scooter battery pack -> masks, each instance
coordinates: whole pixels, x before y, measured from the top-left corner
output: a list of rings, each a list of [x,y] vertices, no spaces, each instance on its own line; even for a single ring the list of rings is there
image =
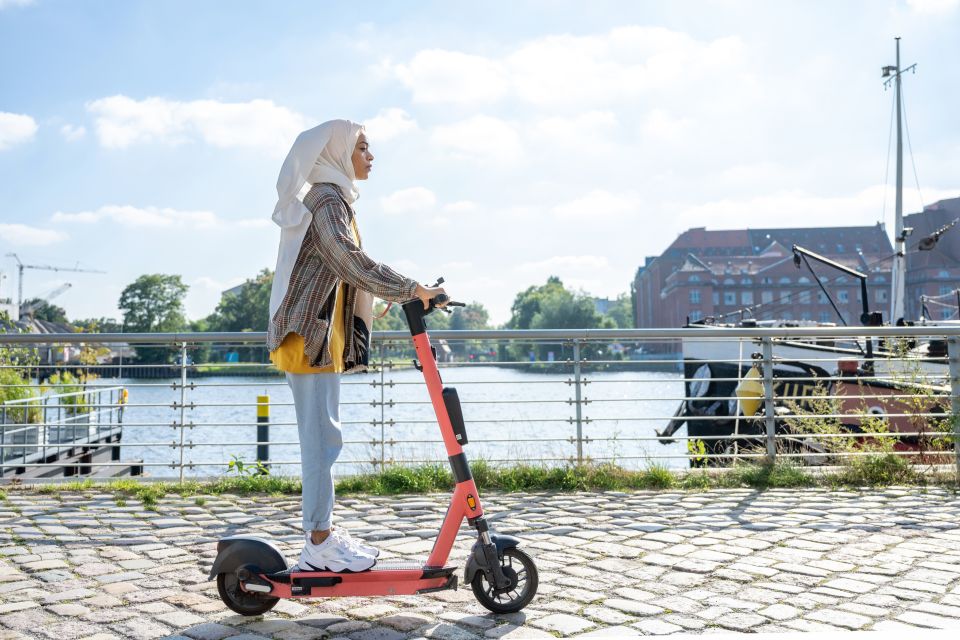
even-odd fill
[[[445,387],[442,392],[442,398],[448,413],[456,440],[460,445],[464,445],[468,443],[466,431],[459,398],[456,389],[452,387]]]

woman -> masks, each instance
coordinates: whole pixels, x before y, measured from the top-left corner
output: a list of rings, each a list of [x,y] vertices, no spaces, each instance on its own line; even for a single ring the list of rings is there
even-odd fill
[[[297,570],[364,571],[373,566],[380,551],[355,539],[331,523],[334,498],[333,466],[342,447],[339,411],[340,375],[365,370],[368,362],[373,296],[399,303],[418,297],[426,305],[444,289],[426,287],[373,260],[361,249],[359,233],[352,205],[359,195],[354,181],[367,179],[374,160],[362,126],[346,120],[332,120],[299,135],[283,164],[277,184],[279,199],[272,218],[281,228],[279,255],[271,294],[268,345],[273,363],[285,373],[294,397],[301,451],[303,525],[306,541],[297,566]]]

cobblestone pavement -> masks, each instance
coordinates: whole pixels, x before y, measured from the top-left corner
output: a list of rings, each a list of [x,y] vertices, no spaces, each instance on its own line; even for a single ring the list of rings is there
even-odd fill
[[[50,495],[14,489],[0,505],[0,640],[20,638],[88,639],[182,637],[204,640],[305,639],[325,636],[367,640],[621,636],[734,631],[771,632],[875,629],[902,632],[905,639],[921,636],[921,629],[960,627],[960,497],[944,489],[897,488],[856,492],[810,490],[532,494],[487,494],[485,505],[498,531],[521,536],[541,571],[538,597],[521,613],[496,617],[480,607],[469,588],[418,596],[282,601],[265,616],[245,619],[224,608],[208,576],[218,537],[247,532],[275,540],[294,563],[301,539],[298,497],[213,496],[163,499],[152,509],[96,491]],[[382,558],[425,558],[446,508],[447,495],[340,498],[335,516],[339,525],[382,547]],[[461,565],[473,540],[472,530],[463,528],[450,561]]]

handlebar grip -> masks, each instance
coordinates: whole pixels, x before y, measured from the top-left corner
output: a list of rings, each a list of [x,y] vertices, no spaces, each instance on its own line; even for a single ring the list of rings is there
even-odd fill
[[[436,305],[443,305],[447,304],[450,300],[449,296],[445,294],[439,294],[433,298],[433,303]]]

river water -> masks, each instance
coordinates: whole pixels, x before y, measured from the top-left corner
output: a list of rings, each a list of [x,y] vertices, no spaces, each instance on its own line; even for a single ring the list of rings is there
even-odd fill
[[[270,395],[270,456],[274,474],[299,475],[300,455],[291,393],[282,377],[222,377],[199,377],[183,393],[187,409],[172,406],[182,398],[174,380],[102,379],[99,384],[123,384],[129,388],[129,403],[124,412],[122,460],[147,462],[145,473],[155,477],[176,477],[182,455],[186,477],[228,474],[227,464],[234,456],[248,464],[256,459],[256,396]],[[442,367],[444,385],[458,388],[470,443],[464,448],[470,460],[484,459],[492,463],[522,461],[555,465],[577,460],[575,392],[571,373],[543,373],[496,366]],[[409,368],[395,370],[379,373],[343,376],[341,397],[344,446],[336,471],[340,475],[373,471],[382,459],[405,464],[445,463],[446,457],[421,373]],[[613,461],[626,468],[644,468],[654,463],[680,469],[688,464],[680,456],[686,451],[683,442],[665,445],[652,440],[636,440],[654,436],[654,428],[662,429],[678,406],[684,389],[680,374],[644,371],[584,372],[582,410],[583,457],[599,461]],[[181,412],[184,423],[196,425],[181,430]]]

